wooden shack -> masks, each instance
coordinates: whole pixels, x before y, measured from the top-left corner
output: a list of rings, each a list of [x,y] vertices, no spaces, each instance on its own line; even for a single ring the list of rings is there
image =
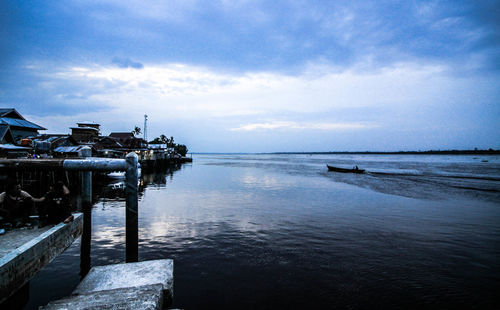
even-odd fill
[[[46,130],[46,128],[40,126],[27,120],[18,112],[13,108],[0,108],[0,124],[8,125],[9,127],[15,142],[18,143],[21,139],[38,135],[38,130]]]
[[[81,122],[77,123],[77,127],[70,127],[71,131],[71,135],[77,142],[82,143],[90,143],[97,142],[99,138],[100,130],[100,124],[93,123],[87,122]]]

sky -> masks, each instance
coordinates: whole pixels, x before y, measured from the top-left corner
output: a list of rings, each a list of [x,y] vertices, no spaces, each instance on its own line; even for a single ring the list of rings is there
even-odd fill
[[[148,115],[147,136],[149,140],[164,134],[187,146],[191,152],[395,151],[442,149],[500,149],[500,1],[341,1],[300,0],[294,1],[238,0],[173,0],[169,1],[127,0],[11,1],[0,1],[0,107],[17,109],[25,118],[46,128],[46,133],[68,133],[77,122],[89,121],[101,124],[101,133],[105,135],[117,131],[129,131],[144,126],[144,114]]]

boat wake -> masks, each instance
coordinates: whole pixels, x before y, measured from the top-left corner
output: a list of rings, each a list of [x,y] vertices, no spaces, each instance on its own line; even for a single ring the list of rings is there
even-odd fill
[[[404,176],[411,177],[417,176],[424,177],[433,177],[446,178],[461,179],[482,180],[489,181],[500,182],[500,176],[487,176],[464,174],[452,174],[440,172],[436,173],[424,172],[416,170],[400,170],[384,171],[378,170],[372,169],[374,170],[367,170],[366,174],[377,176],[395,176],[406,177]]]
[[[406,169],[397,170],[393,169],[389,170],[377,170],[367,169],[365,173],[362,177],[345,174],[337,174],[331,177],[337,182],[341,182],[369,189],[383,193],[413,198],[424,199],[439,200],[451,196],[464,196],[467,198],[476,199],[480,197],[490,201],[500,201],[500,177],[493,175],[477,175],[441,172],[434,172]]]

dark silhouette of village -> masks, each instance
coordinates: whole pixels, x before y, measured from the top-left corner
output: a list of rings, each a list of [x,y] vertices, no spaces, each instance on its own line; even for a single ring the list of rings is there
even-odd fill
[[[101,135],[100,124],[89,122],[78,122],[75,127],[70,127],[71,134],[40,134],[45,128],[27,120],[14,108],[1,108],[0,113],[0,157],[5,158],[63,158],[80,157],[82,148],[90,148],[94,157],[117,158],[123,158],[128,152],[137,152],[140,162],[162,160],[181,161],[186,155],[188,150],[185,145],[174,143],[174,138],[163,135],[148,142],[139,136],[141,131],[138,127],[131,131],[119,132],[111,132],[108,136]]]

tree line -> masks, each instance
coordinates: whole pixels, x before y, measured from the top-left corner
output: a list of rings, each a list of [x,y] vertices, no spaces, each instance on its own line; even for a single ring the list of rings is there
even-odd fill
[[[170,148],[174,148],[174,151],[179,154],[185,157],[188,151],[188,150],[186,146],[182,144],[178,144],[174,142],[174,137],[172,136],[169,138],[162,134],[154,139],[148,142],[148,143],[153,144],[166,144],[166,146]]]
[[[159,136],[148,142],[150,144],[165,144],[169,148],[174,148],[174,151],[182,156],[186,156],[188,149],[185,145],[181,144],[178,144],[174,142],[174,137],[172,136],[169,138],[163,134]],[[137,126],[136,125],[132,133],[135,137],[141,134],[141,128]]]

